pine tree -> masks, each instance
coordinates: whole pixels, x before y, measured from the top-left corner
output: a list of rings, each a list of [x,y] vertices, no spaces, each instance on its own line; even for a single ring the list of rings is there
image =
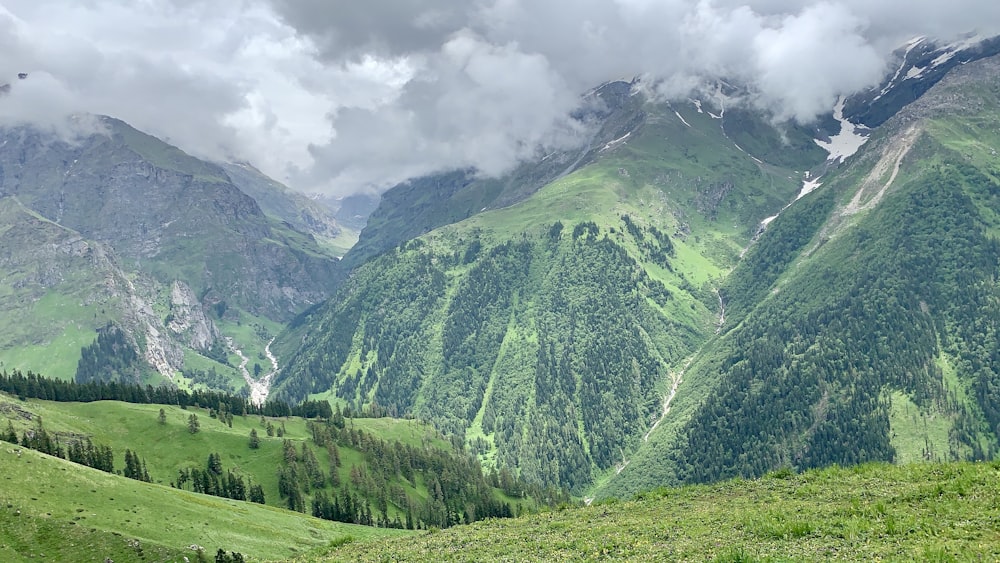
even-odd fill
[[[251,429],[249,437],[249,445],[250,449],[258,449],[260,446],[260,440],[257,433],[256,429]]]
[[[12,424],[12,421],[8,420],[7,431],[6,429],[5,433],[2,438],[3,440],[14,444],[18,444],[18,440],[16,432]]]
[[[210,472],[216,475],[222,475],[222,465],[221,458],[220,454],[216,453],[210,453],[208,458],[207,467]]]
[[[164,409],[160,407],[158,417],[158,422],[161,426],[166,424],[166,414]]]
[[[200,429],[200,424],[197,415],[193,413],[189,415],[188,422],[188,428],[189,432],[193,434],[197,433]]]
[[[123,474],[127,478],[136,479],[137,471],[137,464],[135,460],[133,452],[129,449],[125,449],[124,461],[125,465]]]
[[[258,484],[252,484],[249,489],[248,496],[248,500],[251,502],[261,504],[265,504],[265,500],[264,493],[262,487]]]

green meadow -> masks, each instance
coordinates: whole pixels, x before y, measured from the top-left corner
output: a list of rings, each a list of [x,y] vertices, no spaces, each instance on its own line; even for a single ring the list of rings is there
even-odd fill
[[[295,561],[706,561],[729,562],[776,561],[995,561],[1000,559],[1000,462],[988,463],[916,464],[900,466],[873,464],[849,468],[836,467],[797,474],[782,470],[757,480],[741,480],[652,491],[629,501],[609,500],[586,507],[558,510],[515,519],[486,521],[439,531],[431,530],[412,537],[383,539],[345,544],[322,555],[311,553]]]

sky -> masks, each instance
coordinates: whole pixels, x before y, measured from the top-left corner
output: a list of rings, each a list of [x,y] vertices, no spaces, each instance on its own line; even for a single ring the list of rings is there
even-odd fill
[[[781,120],[808,122],[833,107],[838,96],[876,85],[889,68],[891,52],[915,36],[926,35],[948,41],[971,31],[990,36],[1000,33],[1000,3],[993,0],[364,0],[135,0],[0,0],[0,84],[11,83],[11,89],[0,101],[0,124],[32,123],[69,136],[90,130],[89,114],[112,115],[204,159],[246,161],[297,190],[335,195],[382,191],[409,178],[454,169],[475,169],[486,175],[500,175],[518,163],[579,144],[586,132],[569,115],[581,105],[581,94],[609,80],[639,78],[663,97],[684,99],[719,75],[749,85],[751,102]]]

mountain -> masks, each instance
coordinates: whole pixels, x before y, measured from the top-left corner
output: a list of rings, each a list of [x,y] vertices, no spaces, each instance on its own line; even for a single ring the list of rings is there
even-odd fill
[[[646,94],[642,84],[612,83],[594,91],[604,110],[592,118],[596,137],[579,152],[524,165],[505,178],[486,180],[464,170],[410,182],[387,192],[354,249],[343,260],[355,270],[329,301],[297,318],[274,344],[287,360],[275,383],[284,398],[323,397],[355,406],[376,404],[398,414],[413,414],[463,438],[485,463],[516,470],[527,479],[598,496],[623,496],[658,485],[760,475],[778,467],[802,468],[877,460],[991,458],[997,444],[995,339],[997,178],[995,166],[998,66],[992,39],[974,47],[921,48],[915,41],[901,57],[908,80],[889,77],[877,100],[842,99],[834,113],[812,128],[777,123],[739,102],[739,88],[719,81],[712,95],[670,104]],[[911,88],[923,75],[925,92]]]
[[[337,260],[310,235],[264,213],[255,200],[239,189],[224,168],[196,159],[115,119],[97,117],[94,131],[69,140],[27,126],[0,129],[0,212],[5,216],[1,292],[6,303],[0,355],[6,366],[36,368],[65,377],[73,376],[82,348],[93,344],[98,330],[123,330],[129,345],[142,359],[136,373],[172,378],[185,367],[227,369],[225,334],[245,346],[263,347],[264,336],[307,307],[326,298],[331,290]],[[239,325],[243,322],[261,327],[256,336],[246,337]],[[229,367],[231,385],[241,385],[238,371]],[[54,367],[42,359],[57,358]]]
[[[851,122],[871,127],[879,126],[904,107],[917,99],[955,68],[985,58],[1000,54],[1000,37],[986,38],[975,35],[970,35],[952,43],[945,43],[926,37],[916,37],[894,53],[897,65],[893,73],[889,75],[877,86],[849,97],[845,105],[844,114]]]
[[[292,190],[267,176],[248,163],[225,163],[220,165],[234,184],[242,191],[254,199],[265,213],[316,239],[320,246],[339,258],[356,242],[358,233],[364,226],[371,209],[366,207],[364,196],[354,196],[347,198],[345,211],[341,213],[344,202],[339,200],[335,206],[323,199],[310,197]]]
[[[684,376],[692,381],[711,382],[703,396],[678,394],[672,432],[659,432],[602,494],[621,494],[656,483],[711,480],[736,475],[757,475],[777,466],[812,467],[833,463],[848,464],[870,460],[987,459],[995,457],[998,433],[997,326],[998,207],[995,150],[1000,113],[1000,56],[962,65],[877,129],[864,149],[815,191],[777,217],[724,283],[722,293],[728,301],[726,330],[696,357]]]
[[[590,127],[589,136],[583,146],[573,150],[556,151],[534,162],[523,165],[502,178],[481,177],[473,170],[458,170],[410,180],[383,194],[381,203],[370,215],[357,243],[346,257],[348,267],[356,266],[400,243],[439,227],[453,223],[490,209],[507,207],[526,198],[545,185],[581,167],[594,159],[606,145],[626,135],[643,120],[641,103],[631,98],[632,83],[610,82],[595,89],[584,97],[584,108],[576,117]]]
[[[662,408],[662,397],[671,387],[670,373],[714,334],[719,315],[718,285],[765,220],[801,191],[803,171],[822,165],[827,156],[804,127],[771,125],[762,115],[727,104],[727,98],[673,105],[647,97],[637,84],[611,83],[594,92],[608,101],[596,116],[594,140],[578,152],[547,157],[496,180],[471,178],[465,171],[409,183],[389,191],[344,263],[362,262],[331,300],[296,320],[274,345],[287,361],[275,383],[279,396],[295,400],[318,393],[355,406],[372,403],[399,415],[411,413],[465,439],[488,460],[519,471],[530,480],[581,491],[637,447]],[[405,237],[430,229],[428,233],[406,243]]]
[[[366,226],[368,219],[378,206],[381,197],[372,194],[360,193],[337,198],[320,196],[315,198],[332,210],[336,219],[343,225],[359,232]]]

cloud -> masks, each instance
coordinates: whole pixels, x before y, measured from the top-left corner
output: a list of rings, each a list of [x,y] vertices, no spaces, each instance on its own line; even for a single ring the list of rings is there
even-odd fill
[[[385,104],[367,108],[346,107],[331,117],[337,136],[325,144],[311,147],[316,164],[306,181],[312,184],[328,177],[335,184],[385,186],[444,168],[476,168],[486,175],[500,174],[520,160],[539,157],[541,148],[565,148],[578,144],[582,127],[568,116],[579,103],[579,96],[559,76],[541,55],[522,53],[515,44],[494,45],[469,32],[462,32],[452,37],[432,56],[427,57],[419,73],[402,87],[398,97]]]
[[[520,161],[578,142],[585,134],[568,116],[580,102],[579,94],[607,80],[641,75],[664,96],[683,96],[710,77],[723,76],[746,85],[753,93],[752,102],[781,118],[807,121],[831,108],[837,95],[868,87],[882,77],[893,49],[917,34],[947,39],[972,30],[991,35],[1000,32],[1000,4],[991,0],[884,0],[469,0],[374,0],[330,3],[323,0],[148,0],[142,3],[54,0],[43,7],[30,0],[6,0],[0,11],[0,84],[11,82],[11,92],[0,100],[0,123],[24,121],[55,123],[57,117],[83,112],[109,113],[202,157],[249,160],[269,174],[300,189],[343,193],[384,188],[413,176],[457,168],[476,168],[485,174],[498,174]],[[31,72],[30,80],[16,81],[16,72]]]
[[[66,117],[86,112],[114,116],[177,145],[190,153],[209,158],[243,158],[256,161],[280,178],[289,164],[310,165],[308,143],[328,138],[331,130],[323,117],[335,101],[329,96],[311,91],[300,84],[296,75],[321,70],[309,41],[299,38],[296,31],[279,22],[268,6],[239,3],[218,3],[193,0],[122,3],[108,1],[74,2],[70,0],[43,5],[23,0],[8,0],[0,9],[0,83],[13,81],[9,95],[0,100],[0,123],[43,122],[48,125]],[[29,72],[28,80],[16,81],[17,72]]]

